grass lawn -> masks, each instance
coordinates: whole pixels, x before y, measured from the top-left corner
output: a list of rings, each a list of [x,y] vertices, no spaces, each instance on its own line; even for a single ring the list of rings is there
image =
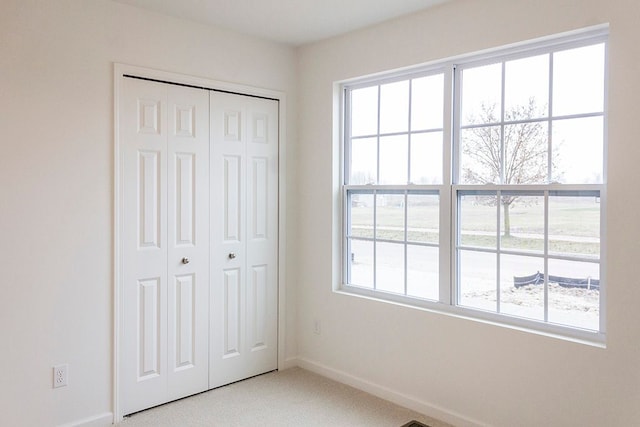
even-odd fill
[[[577,254],[599,256],[600,252],[599,236],[600,218],[600,204],[592,197],[551,197],[549,203],[549,252],[554,253]],[[502,236],[501,248],[528,251],[543,251],[544,215],[544,203],[541,197],[516,200],[510,209],[511,236]],[[498,208],[479,203],[475,197],[468,196],[463,199],[460,207],[461,213],[460,219],[462,232],[461,243],[466,246],[496,247],[496,229],[498,221]],[[407,209],[407,236],[409,241],[438,243],[439,208],[436,203],[419,205],[410,205]],[[379,206],[376,211],[377,219],[377,238],[404,241],[405,207],[401,206]],[[369,206],[352,207],[352,236],[373,238],[373,207]]]

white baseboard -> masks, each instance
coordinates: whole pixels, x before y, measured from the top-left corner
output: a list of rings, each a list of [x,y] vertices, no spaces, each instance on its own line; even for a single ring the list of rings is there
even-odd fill
[[[59,426],[60,427],[107,427],[113,425],[113,413],[109,412],[79,420]]]
[[[431,417],[448,423],[458,427],[488,427],[488,425],[455,412],[417,399],[399,392],[339,370],[329,367],[308,359],[302,358],[295,359],[298,366],[331,379],[353,387],[412,410]]]
[[[279,370],[284,370],[299,366],[298,361],[299,359],[296,357],[292,357],[286,359],[279,364],[278,369]]]

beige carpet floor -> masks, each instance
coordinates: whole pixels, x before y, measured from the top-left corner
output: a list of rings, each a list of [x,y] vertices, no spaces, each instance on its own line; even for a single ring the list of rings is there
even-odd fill
[[[295,427],[299,426],[338,427],[399,427],[414,419],[432,427],[450,427],[450,425],[430,418],[353,388],[299,368],[293,368],[284,371],[269,373],[131,415],[120,424],[124,427],[167,427],[190,426],[225,427]]]

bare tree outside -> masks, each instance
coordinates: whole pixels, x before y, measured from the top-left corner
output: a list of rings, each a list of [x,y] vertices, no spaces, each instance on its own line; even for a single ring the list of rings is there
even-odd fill
[[[462,182],[473,184],[540,184],[548,182],[548,134],[546,121],[528,121],[541,116],[541,108],[537,106],[534,98],[530,98],[528,104],[517,106],[505,111],[504,122],[515,124],[495,125],[484,125],[502,122],[496,105],[482,105],[479,115],[467,119],[471,126],[463,130],[461,150],[465,160],[462,165]],[[502,195],[501,200],[503,211],[504,237],[511,237],[511,229],[509,212],[511,207],[519,199],[519,195]],[[490,203],[494,206],[498,202],[494,199]],[[502,127],[504,134],[500,135]]]

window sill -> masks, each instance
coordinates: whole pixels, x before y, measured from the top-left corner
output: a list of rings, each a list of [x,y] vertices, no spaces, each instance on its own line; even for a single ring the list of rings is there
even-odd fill
[[[374,291],[354,286],[342,285],[342,287],[333,291],[337,295],[360,298],[365,300],[395,305],[395,306],[456,318],[523,332],[598,348],[606,349],[606,334],[601,332],[580,329],[541,322],[478,310],[470,308],[445,304],[441,302],[410,298],[399,295],[378,291]]]

